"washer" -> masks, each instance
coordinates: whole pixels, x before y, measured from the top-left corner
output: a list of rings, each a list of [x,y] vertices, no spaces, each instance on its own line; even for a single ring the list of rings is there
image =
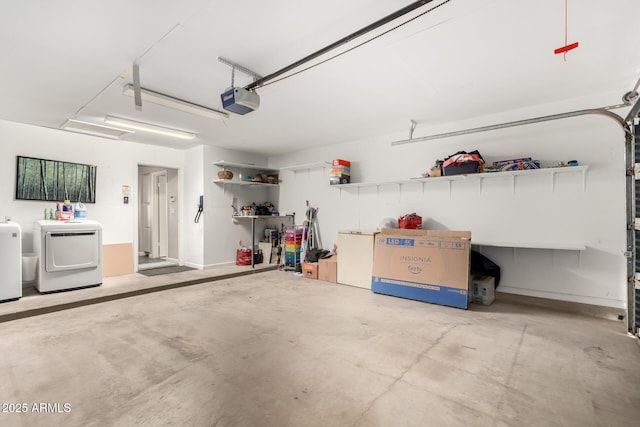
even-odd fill
[[[102,281],[102,227],[98,222],[87,220],[80,222],[68,222],[45,220],[35,222],[33,235],[34,243],[34,249],[39,257],[36,288],[39,292],[51,292],[100,285]]]
[[[22,298],[22,278],[21,229],[18,223],[3,220],[0,224],[0,273],[2,277],[0,281],[0,301],[11,300]]]

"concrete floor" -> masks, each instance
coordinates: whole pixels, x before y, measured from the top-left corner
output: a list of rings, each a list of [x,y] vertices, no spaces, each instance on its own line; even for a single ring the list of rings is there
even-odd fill
[[[138,273],[104,278],[101,286],[93,287],[43,294],[38,293],[33,287],[27,287],[23,289],[23,297],[16,301],[9,301],[0,303],[0,323],[9,320],[41,314],[48,312],[68,309],[83,305],[98,303],[178,287],[213,281],[218,279],[241,275],[249,275],[277,267],[276,265],[258,264],[254,268],[234,265],[222,266],[214,269],[200,270],[195,270],[149,277]]]
[[[470,426],[627,426],[640,425],[640,349],[637,340],[626,335],[624,323],[497,300],[492,306],[473,306],[467,311],[369,293],[363,289],[310,280],[277,270],[254,275],[204,283],[3,322],[0,329],[0,400],[3,404],[0,420],[2,426]],[[26,413],[15,413],[16,404],[26,403]]]

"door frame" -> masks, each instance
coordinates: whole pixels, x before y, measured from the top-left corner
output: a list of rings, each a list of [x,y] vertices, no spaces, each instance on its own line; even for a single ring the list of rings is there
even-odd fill
[[[133,229],[133,245],[134,267],[135,272],[139,272],[139,264],[138,259],[140,246],[139,241],[140,207],[139,209],[140,196],[142,189],[139,184],[139,180],[141,169],[146,168],[170,170],[177,172],[177,186],[174,194],[178,203],[174,204],[175,213],[177,216],[177,235],[175,239],[170,242],[170,253],[172,248],[177,248],[177,259],[169,257],[180,265],[184,265],[184,232],[183,228],[184,220],[184,211],[182,202],[181,202],[184,189],[184,168],[180,165],[163,165],[144,163],[136,163],[134,173],[135,178],[133,188],[136,190],[132,192],[136,196],[130,198],[132,207],[135,211]]]

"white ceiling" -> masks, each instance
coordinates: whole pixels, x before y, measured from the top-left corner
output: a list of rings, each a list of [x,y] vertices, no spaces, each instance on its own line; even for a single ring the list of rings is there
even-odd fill
[[[24,0],[3,3],[0,16],[0,119],[59,129],[69,117],[101,124],[107,114],[195,132],[199,136],[190,142],[137,133],[121,139],[180,148],[206,144],[268,155],[406,131],[412,118],[419,123],[438,124],[598,93],[630,91],[640,75],[640,2],[636,0],[599,1],[591,0],[569,0],[568,43],[578,41],[580,46],[563,57],[552,52],[565,44],[565,0],[535,2],[520,0],[452,0],[410,23],[324,64],[258,90],[262,103],[258,110],[244,116],[233,115],[222,121],[196,116],[147,103],[137,112],[132,98],[122,95],[123,86],[132,82],[132,63],[138,61],[142,87],[211,108],[221,109],[220,94],[231,84],[231,69],[217,60],[220,56],[266,76],[408,4],[411,0],[237,1],[201,0],[164,1],[153,0]],[[236,72],[236,86],[249,84],[250,77]],[[416,11],[422,12],[445,1],[436,0]],[[393,23],[401,23],[416,12]],[[380,33],[380,29],[358,42]]]

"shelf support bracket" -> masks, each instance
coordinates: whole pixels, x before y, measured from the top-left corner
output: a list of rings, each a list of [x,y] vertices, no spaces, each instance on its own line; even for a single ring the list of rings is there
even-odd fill
[[[578,267],[581,268],[582,268],[582,264],[583,252],[585,251],[581,250],[579,251],[578,260]]]
[[[413,134],[415,129],[418,123],[413,120],[411,120],[410,123],[409,140],[413,139]]]

